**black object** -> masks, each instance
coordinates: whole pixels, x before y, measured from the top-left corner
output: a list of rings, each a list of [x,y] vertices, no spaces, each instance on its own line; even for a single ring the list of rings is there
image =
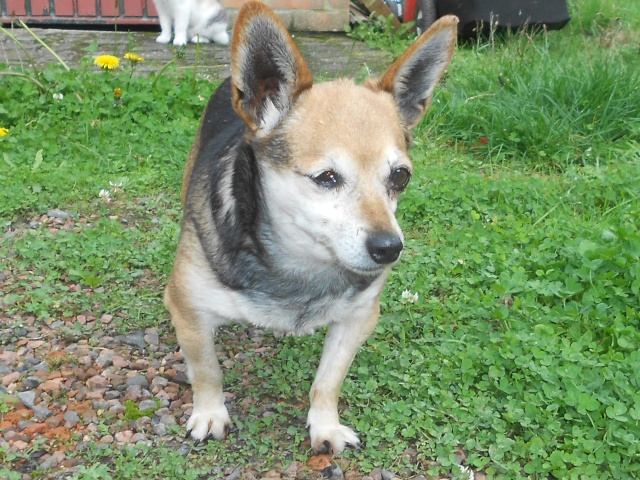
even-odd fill
[[[469,39],[489,35],[492,30],[499,31],[512,28],[529,27],[539,27],[543,26],[548,29],[561,29],[570,21],[566,0],[436,0],[437,13],[438,17],[448,14],[453,14],[459,17],[458,33],[461,37]]]

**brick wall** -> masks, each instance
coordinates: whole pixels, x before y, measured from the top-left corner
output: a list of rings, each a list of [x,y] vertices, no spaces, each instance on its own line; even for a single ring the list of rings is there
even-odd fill
[[[268,5],[273,8],[290,31],[343,31],[349,20],[349,0],[262,0]],[[221,0],[222,4],[229,9],[231,20],[235,19],[238,10],[245,0]]]
[[[89,24],[93,23],[104,24],[157,24],[156,12],[152,0],[0,0],[0,12],[3,23],[9,23],[12,19],[19,18],[33,24],[41,23],[54,24]],[[275,10],[288,28],[293,31],[341,31],[349,21],[349,0],[263,0]],[[220,0],[228,10],[231,23],[235,19],[238,10],[245,0]]]

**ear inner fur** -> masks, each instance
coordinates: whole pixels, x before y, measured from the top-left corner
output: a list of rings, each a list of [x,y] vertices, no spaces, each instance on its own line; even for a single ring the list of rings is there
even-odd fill
[[[260,2],[247,2],[242,8],[236,21],[231,48],[232,61],[233,105],[236,111],[254,133],[262,128],[268,132],[283,117],[300,94],[312,86],[313,80],[306,63],[285,27],[280,20],[270,9]]]
[[[452,15],[441,17],[402,55],[392,64],[381,78],[370,80],[365,83],[367,87],[377,91],[385,91],[394,96],[402,119],[407,129],[413,128],[420,120],[430,105],[432,93],[437,83],[444,73],[453,55],[457,31],[458,18]]]

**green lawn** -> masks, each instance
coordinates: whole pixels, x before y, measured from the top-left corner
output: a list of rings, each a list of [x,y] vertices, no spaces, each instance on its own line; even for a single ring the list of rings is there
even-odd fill
[[[358,356],[343,389],[345,421],[363,434],[365,449],[347,452],[351,471],[364,475],[377,467],[462,479],[458,460],[492,478],[630,479],[640,477],[640,98],[640,3],[585,0],[571,2],[572,21],[564,30],[534,35],[516,34],[460,47],[424,121],[415,131],[414,177],[400,204],[399,216],[407,237],[407,248],[385,291],[382,320],[374,336]],[[69,73],[55,63],[40,72],[24,71],[50,90],[42,94],[34,82],[14,76],[0,76],[0,126],[10,130],[0,138],[0,272],[9,270],[11,283],[0,297],[4,326],[19,324],[24,316],[35,316],[38,323],[86,312],[118,314],[113,327],[123,331],[157,325],[169,335],[169,318],[161,303],[161,289],[171,267],[180,219],[179,192],[183,165],[212,85],[187,72],[132,76],[128,65],[118,71],[95,73],[89,56],[84,67]],[[161,443],[140,457],[128,450],[84,454],[85,478],[198,478],[210,464],[271,466],[285,449],[304,462],[310,452],[278,440],[284,435],[300,444],[306,436],[304,428],[289,422],[302,412],[319,353],[319,337],[282,340],[272,359],[254,364],[255,385],[244,392],[237,370],[229,373],[227,389],[239,395],[264,395],[295,403],[294,411],[276,415],[282,423],[254,417],[234,419],[239,429],[228,442],[211,442],[185,458]],[[45,227],[28,226],[51,209],[67,210],[78,223],[75,228],[53,234]],[[377,33],[370,35],[378,45],[394,48],[399,41]],[[96,292],[91,296],[69,290],[70,283],[88,286]],[[414,303],[401,296],[404,289],[419,294]],[[300,391],[292,392],[282,386],[293,379]],[[124,90],[121,100],[113,99],[116,86]],[[111,202],[100,196],[101,190],[111,191]],[[53,92],[64,93],[64,100],[53,100]],[[402,453],[413,448],[410,460]],[[100,462],[111,464],[108,474]]]

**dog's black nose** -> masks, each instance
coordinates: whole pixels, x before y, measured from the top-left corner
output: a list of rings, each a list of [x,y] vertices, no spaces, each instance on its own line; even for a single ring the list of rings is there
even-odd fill
[[[366,241],[366,246],[369,253],[374,262],[378,264],[389,264],[395,262],[399,256],[403,248],[403,244],[401,239],[398,235],[385,232],[374,232]]]

